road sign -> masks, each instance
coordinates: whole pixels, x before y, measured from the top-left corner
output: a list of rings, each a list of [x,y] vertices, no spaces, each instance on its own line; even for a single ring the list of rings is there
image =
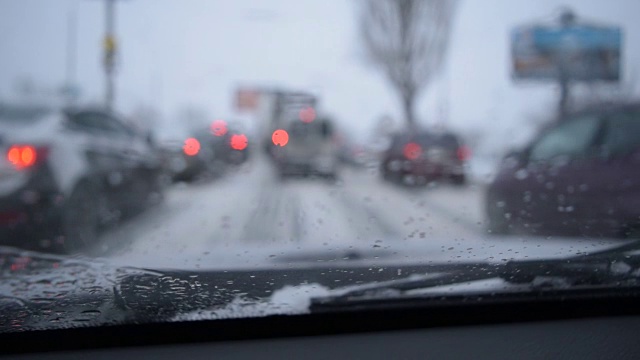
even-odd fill
[[[111,35],[106,35],[104,39],[103,44],[105,52],[110,53],[114,53],[116,50],[117,45],[115,37]]]
[[[112,72],[115,66],[116,54],[117,48],[117,44],[115,38],[111,35],[106,35],[103,42],[104,52],[104,65],[105,69],[108,73]]]
[[[245,112],[253,112],[257,110],[259,106],[260,100],[261,91],[256,89],[241,88],[236,90],[235,99],[235,106],[238,111]]]

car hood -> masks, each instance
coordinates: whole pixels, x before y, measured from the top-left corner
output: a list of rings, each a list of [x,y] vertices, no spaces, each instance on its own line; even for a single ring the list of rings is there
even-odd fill
[[[121,323],[171,321],[307,313],[313,297],[329,296],[337,288],[382,281],[389,281],[416,275],[451,271],[458,266],[485,266],[490,263],[483,260],[459,262],[420,258],[413,248],[403,250],[381,247],[362,249],[355,248],[294,251],[283,253],[266,252],[253,254],[255,262],[248,261],[249,265],[212,262],[207,269],[191,269],[134,267],[121,265],[109,260],[49,255],[0,246],[0,332],[4,332],[84,326],[97,326]],[[448,293],[481,289],[485,291],[505,291],[507,284],[497,279],[487,279],[473,284],[450,286],[443,290]],[[555,258],[575,256],[575,252],[556,253]],[[613,247],[604,245],[597,250]]]
[[[134,265],[141,268],[193,270],[254,270],[280,268],[295,269],[313,267],[385,265],[401,265],[468,262],[504,262],[509,260],[546,259],[560,258],[598,251],[624,244],[625,241],[617,239],[584,239],[555,237],[491,236],[476,236],[473,240],[449,239],[416,236],[412,239],[382,238],[366,241],[350,242],[330,241],[306,244],[302,246],[295,242],[278,244],[259,242],[243,244],[232,244],[219,251],[205,249],[197,247],[181,247],[177,257],[175,252],[164,249],[144,249],[147,255],[143,257],[124,248],[117,255],[104,260],[121,267]]]

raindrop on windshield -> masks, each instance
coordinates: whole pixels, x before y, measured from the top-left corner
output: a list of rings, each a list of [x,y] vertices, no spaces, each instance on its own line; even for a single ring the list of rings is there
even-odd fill
[[[529,172],[525,169],[521,169],[517,171],[516,171],[514,175],[516,179],[520,180],[524,180],[525,179],[529,176]]]

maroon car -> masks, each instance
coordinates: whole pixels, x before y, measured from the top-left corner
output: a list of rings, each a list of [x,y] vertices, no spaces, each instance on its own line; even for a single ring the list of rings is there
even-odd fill
[[[488,188],[486,199],[486,210],[489,232],[494,233],[524,232],[545,235],[621,236],[637,235],[640,222],[640,104],[613,105],[572,114],[544,131],[524,150],[508,154],[502,163],[494,181]]]
[[[448,180],[455,184],[460,185],[464,184],[466,180],[464,165],[470,154],[469,148],[462,144],[456,135],[449,133],[436,133],[415,131],[411,133],[405,132],[392,136],[390,148],[383,155],[380,171],[384,179],[389,181],[411,185],[424,185],[434,180]]]

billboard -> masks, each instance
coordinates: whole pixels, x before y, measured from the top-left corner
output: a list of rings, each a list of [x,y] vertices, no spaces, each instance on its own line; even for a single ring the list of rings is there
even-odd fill
[[[512,62],[512,74],[515,79],[532,80],[557,80],[562,79],[578,81],[619,81],[621,74],[621,62],[622,30],[617,27],[602,27],[582,25],[560,26],[550,26],[534,25],[516,28],[512,33],[511,40]]]
[[[315,107],[317,99],[314,95],[309,93],[296,91],[289,91],[265,88],[253,87],[241,87],[236,89],[234,99],[235,109],[240,112],[247,112],[252,113],[258,112],[262,102],[274,101],[279,113],[296,113],[301,109],[308,106]]]

